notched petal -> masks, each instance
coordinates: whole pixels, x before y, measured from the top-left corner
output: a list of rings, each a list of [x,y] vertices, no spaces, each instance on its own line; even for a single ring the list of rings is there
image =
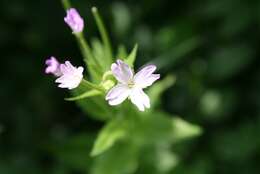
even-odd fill
[[[154,65],[149,65],[145,67],[138,72],[134,77],[134,81],[136,85],[137,86],[141,88],[145,88],[152,85],[154,82],[160,78],[160,74],[152,74],[155,72],[156,68],[156,66]]]

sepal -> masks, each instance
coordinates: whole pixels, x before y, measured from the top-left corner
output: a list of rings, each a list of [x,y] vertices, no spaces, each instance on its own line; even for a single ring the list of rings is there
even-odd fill
[[[133,49],[126,59],[125,60],[125,61],[129,66],[133,68],[136,58],[138,47],[138,46],[136,43]]]

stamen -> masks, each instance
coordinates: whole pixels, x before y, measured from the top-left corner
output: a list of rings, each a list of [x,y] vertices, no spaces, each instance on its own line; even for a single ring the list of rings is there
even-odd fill
[[[128,83],[128,87],[131,88],[133,88],[135,84],[134,83],[131,79]]]

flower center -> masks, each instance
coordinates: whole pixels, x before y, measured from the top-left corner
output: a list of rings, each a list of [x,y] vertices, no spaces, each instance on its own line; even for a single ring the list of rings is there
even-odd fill
[[[133,80],[131,80],[128,82],[128,86],[129,88],[133,88],[135,84],[134,84]]]

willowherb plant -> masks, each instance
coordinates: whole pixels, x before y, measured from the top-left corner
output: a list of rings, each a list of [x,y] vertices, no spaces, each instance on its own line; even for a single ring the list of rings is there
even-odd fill
[[[135,173],[140,167],[145,160],[141,160],[141,157],[146,155],[145,151],[148,149],[155,161],[152,165],[161,173],[168,173],[176,164],[176,155],[172,152],[171,147],[173,144],[187,138],[199,135],[202,131],[199,127],[186,122],[178,117],[170,115],[160,109],[160,97],[164,90],[171,86],[175,81],[175,77],[170,75],[154,84],[160,78],[160,74],[153,74],[156,70],[156,65],[152,64],[145,65],[142,69],[134,73],[134,64],[137,54],[137,44],[129,55],[121,52],[120,57],[114,56],[110,41],[102,20],[98,12],[97,8],[93,7],[92,12],[100,33],[102,42],[97,39],[93,41],[91,47],[85,39],[83,34],[84,28],[84,21],[76,9],[71,7],[69,2],[64,0],[63,3],[67,13],[64,19],[65,23],[69,26],[79,45],[86,65],[86,69],[89,78],[83,75],[84,67],[74,67],[69,60],[62,64],[54,57],[47,58],[45,72],[52,75],[56,78],[55,82],[60,84],[57,87],[70,89],[73,97],[65,99],[69,101],[75,101],[88,115],[95,119],[106,122],[103,128],[99,133],[90,154],[93,158],[92,166],[88,169],[90,173],[99,174],[108,174]],[[109,164],[114,160],[119,159],[123,162],[119,164]],[[161,158],[169,158],[166,165],[161,160]],[[143,90],[150,86],[146,94]],[[165,152],[169,156],[164,156]],[[162,162],[156,162],[157,159]]]

